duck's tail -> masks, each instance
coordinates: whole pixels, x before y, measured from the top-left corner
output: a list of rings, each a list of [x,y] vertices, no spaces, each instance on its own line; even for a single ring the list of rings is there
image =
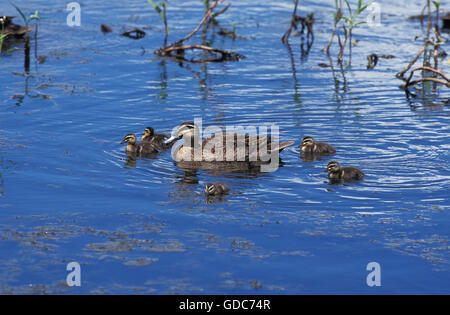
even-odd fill
[[[285,149],[285,148],[294,144],[294,141],[285,141],[287,142],[283,142],[279,143],[278,147],[277,148],[279,152],[280,152]]]

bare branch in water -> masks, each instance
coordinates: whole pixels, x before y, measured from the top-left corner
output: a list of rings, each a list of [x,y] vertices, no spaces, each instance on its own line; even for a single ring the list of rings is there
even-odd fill
[[[183,42],[189,39],[198,32],[203,25],[213,21],[215,17],[227,10],[229,6],[220,11],[213,15],[213,11],[218,4],[219,0],[215,0],[213,4],[209,7],[202,20],[193,31],[181,39],[167,46],[164,46],[155,51],[155,54],[162,57],[169,57],[170,59],[174,59],[178,61],[186,61],[198,63],[207,62],[234,61],[236,61],[245,57],[237,53],[217,48],[210,47],[205,45],[183,45]],[[185,50],[201,50],[212,53],[219,53],[221,56],[206,60],[189,60],[185,59]],[[171,53],[175,52],[175,54]]]

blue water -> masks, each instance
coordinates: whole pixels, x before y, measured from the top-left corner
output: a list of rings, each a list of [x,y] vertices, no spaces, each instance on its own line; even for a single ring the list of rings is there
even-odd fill
[[[33,38],[31,76],[24,77],[22,49],[0,56],[0,293],[5,294],[35,293],[270,294],[338,293],[450,293],[449,250],[450,210],[450,107],[442,100],[448,100],[449,91],[441,87],[434,98],[408,99],[395,76],[420,51],[424,29],[418,21],[407,20],[407,16],[419,14],[425,1],[381,1],[382,25],[376,28],[360,25],[353,34],[358,43],[354,48],[350,68],[346,54],[344,74],[317,65],[330,62],[323,52],[331,33],[334,1],[300,1],[299,15],[315,12],[314,43],[308,55],[301,56],[300,37],[291,37],[292,58],[280,39],[290,24],[293,1],[233,1],[229,10],[218,18],[222,26],[248,38],[232,40],[209,31],[208,40],[216,47],[235,51],[247,57],[236,63],[182,64],[159,58],[152,53],[163,44],[164,30],[161,20],[146,1],[82,1],[81,27],[67,27],[64,0],[51,5],[41,0],[14,1],[29,15],[38,9],[42,19],[39,26],[37,56],[47,56],[44,63],[35,61]],[[257,174],[216,174],[204,171],[189,174],[174,165],[169,150],[153,159],[126,160],[125,148],[118,143],[130,132],[140,135],[147,125],[167,134],[181,122],[201,117],[204,126],[255,125],[270,123],[280,126],[280,139],[297,141],[280,155],[284,164],[276,172]],[[169,43],[190,33],[204,15],[202,0],[168,2]],[[361,168],[367,175],[363,182],[330,185],[323,170],[331,159]],[[337,146],[337,154],[312,162],[302,161],[297,145],[306,134]],[[228,182],[232,192],[220,200],[207,200],[203,194],[203,186],[210,181]],[[66,286],[67,264],[73,260],[81,264],[81,287]],[[378,262],[381,267],[381,287],[369,287],[366,282],[368,262]],[[371,53],[395,55],[394,59],[381,59],[374,70],[366,70],[367,56]],[[142,40],[132,40],[118,35],[137,26],[148,33]],[[17,16],[13,7],[2,1],[0,13]],[[450,73],[447,57],[440,59],[440,71]],[[112,27],[113,33],[105,35],[99,30],[102,22]],[[201,43],[201,32],[188,43]],[[336,42],[332,48],[333,62],[337,54]]]

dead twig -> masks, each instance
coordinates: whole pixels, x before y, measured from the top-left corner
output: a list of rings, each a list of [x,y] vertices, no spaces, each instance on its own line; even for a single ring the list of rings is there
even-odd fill
[[[312,13],[308,14],[305,18],[297,15],[296,14],[298,4],[298,0],[296,0],[290,26],[282,38],[282,43],[287,44],[292,31],[292,29],[298,29],[301,24],[301,30],[292,35],[295,36],[303,35],[306,27],[307,30],[307,39],[308,45],[312,46],[312,44],[314,41],[313,24],[315,20]]]
[[[203,18],[197,27],[189,34],[183,38],[167,46],[166,49],[172,47],[179,46],[185,41],[192,37],[208,19],[212,17],[212,12],[217,5],[219,0],[215,0],[213,4],[210,6],[208,11]]]
[[[209,7],[202,20],[193,31],[181,39],[167,46],[164,46],[155,51],[155,54],[162,57],[169,57],[169,59],[174,59],[181,62],[186,61],[194,63],[210,62],[231,61],[237,61],[245,57],[237,53],[225,50],[204,45],[183,45],[183,42],[189,39],[199,31],[202,26],[209,23],[209,21],[213,21],[214,17],[224,12],[229,6],[222,10],[213,15],[213,11],[218,4],[219,0],[215,0],[213,4]],[[202,50],[206,52],[213,53],[217,53],[221,56],[210,59],[200,60],[189,60],[185,59],[185,50]]]
[[[334,17],[334,25],[330,39],[326,48],[325,51],[328,56],[330,55],[329,52],[331,46],[337,29],[337,27],[343,15],[342,14],[342,9],[341,11],[342,6],[342,2],[343,1],[339,0],[337,11]]]
[[[401,86],[402,89],[406,89],[410,86],[414,85],[421,82],[432,82],[444,85],[448,87],[450,87],[450,80],[440,71],[430,67],[422,66],[423,67],[418,67],[412,70],[409,76],[406,80],[406,83],[402,85]],[[432,72],[442,77],[442,79],[440,79],[433,77],[425,77],[411,81],[412,78],[415,72],[419,70]]]
[[[406,89],[409,86],[414,85],[421,82],[431,82],[438,83],[450,88],[450,82],[442,80],[437,78],[429,77],[426,77],[411,81],[402,85],[401,86],[402,89]]]
[[[414,65],[425,50],[427,46],[427,44],[432,43],[431,41],[427,39],[419,52],[413,60],[408,64],[406,68],[396,74],[396,77],[401,80],[406,81],[405,77],[404,79],[404,74]]]
[[[407,85],[411,85],[409,84],[408,84],[413,76],[415,71],[423,70],[428,71],[435,73],[439,75],[446,81],[450,83],[450,81],[442,72],[431,67],[421,66],[422,67],[418,67],[412,70],[406,82],[407,82]]]
[[[298,0],[295,0],[295,4],[291,20],[291,22],[290,26],[282,38],[282,42],[286,44],[293,28],[297,29],[297,25],[296,18],[297,17],[296,13],[298,5]]]
[[[229,4],[221,10],[213,14],[212,15],[210,19],[210,23],[211,22],[215,24],[218,22],[214,19],[218,16],[226,12],[231,5],[232,4]]]

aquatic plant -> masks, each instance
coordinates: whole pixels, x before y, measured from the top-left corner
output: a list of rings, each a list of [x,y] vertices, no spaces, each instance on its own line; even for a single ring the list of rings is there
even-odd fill
[[[396,78],[403,80],[405,83],[401,87],[407,95],[411,94],[408,89],[410,86],[414,86],[418,83],[422,83],[423,90],[425,93],[427,87],[431,90],[430,85],[426,85],[426,83],[433,83],[432,88],[433,93],[435,92],[438,84],[440,84],[450,88],[450,81],[446,75],[438,69],[438,51],[443,41],[440,35],[437,24],[433,29],[432,25],[431,14],[431,1],[427,0],[426,7],[428,11],[428,26],[423,46],[409,64],[401,71],[396,74]],[[409,71],[423,54],[423,60],[422,65],[411,70],[411,71],[407,77],[404,75]],[[421,71],[422,77],[418,79],[412,80],[414,75],[417,71]],[[440,1],[433,1],[436,8],[439,12]],[[431,66],[431,60],[432,56],[434,60],[434,67]],[[438,12],[436,16],[438,19]]]
[[[439,1],[432,1],[436,9],[436,21],[439,21],[439,13],[441,2],[441,0],[437,0]]]
[[[167,44],[167,39],[169,35],[169,32],[167,20],[167,12],[166,14],[167,8],[167,0],[164,0],[164,2],[159,2],[161,3],[157,4],[152,0],[147,0],[147,1],[155,10],[159,15],[163,21],[165,29],[165,35],[164,48]]]
[[[344,15],[342,11],[342,0],[335,0],[336,11],[334,14],[334,27],[328,44],[325,50],[328,55],[331,46],[335,35],[338,28],[340,24],[344,32],[344,41],[342,42],[338,33],[338,42],[340,49],[338,56],[338,62],[341,64],[347,41],[349,45],[349,58],[351,61],[352,45],[354,44],[352,39],[353,35],[353,31],[355,27],[366,22],[359,20],[358,22],[358,17],[366,10],[369,4],[363,4],[363,0],[358,0],[357,6],[354,11],[347,0],[343,0],[347,8],[348,15]]]
[[[37,37],[37,32],[38,24],[37,24],[40,19],[38,11],[35,11],[35,13],[31,15],[27,18],[20,8],[12,3],[11,2],[12,7],[13,5],[17,11],[21,16],[25,23],[25,26],[28,30],[29,26],[29,25],[32,21],[36,21],[35,43],[35,45],[37,45],[36,41]],[[27,31],[25,36],[25,72],[29,74],[30,60],[30,36],[28,31]]]
[[[299,23],[301,26],[301,30],[297,34],[303,34],[306,27],[307,30],[307,39],[308,45],[307,52],[310,49],[314,40],[313,28],[312,28],[314,21],[313,13],[308,14],[305,18],[297,15],[296,13],[299,1],[295,0],[295,4],[291,20],[290,26],[282,38],[282,42],[285,44],[288,44],[288,40],[293,28],[294,29],[298,29]]]

